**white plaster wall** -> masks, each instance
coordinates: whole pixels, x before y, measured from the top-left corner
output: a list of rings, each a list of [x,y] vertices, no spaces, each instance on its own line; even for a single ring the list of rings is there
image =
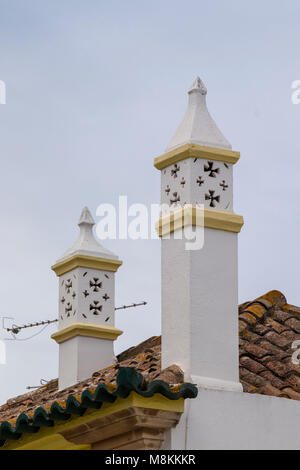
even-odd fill
[[[237,449],[241,450],[280,449],[300,449],[300,403],[290,399],[231,392],[200,389],[197,399],[185,400],[185,413],[181,418],[179,425],[167,433],[163,449],[207,449]]]
[[[237,235],[231,232],[209,229],[204,229],[204,245],[201,250],[189,251],[185,250],[186,239],[176,240],[173,233],[170,239],[162,239],[162,362],[163,368],[175,363],[185,371],[185,375],[188,381],[191,375],[234,382],[238,382],[238,303],[237,292],[238,288],[237,269]]]
[[[96,371],[108,367],[109,365],[113,365],[115,359],[114,352],[114,342],[110,340],[78,336],[59,344],[59,389],[61,390],[72,385],[88,378]]]

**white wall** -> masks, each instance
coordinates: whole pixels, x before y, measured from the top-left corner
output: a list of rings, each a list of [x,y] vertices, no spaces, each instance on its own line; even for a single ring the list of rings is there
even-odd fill
[[[243,393],[229,392],[200,389],[196,399],[185,401],[185,412],[176,428],[170,431],[166,437],[165,448],[180,449],[251,449],[300,449],[300,402],[288,399]]]
[[[195,376],[235,382],[239,383],[238,368],[238,305],[237,290],[238,286],[237,271],[237,234],[230,232],[205,228],[204,233],[204,245],[202,249],[188,252],[185,248],[186,240],[183,235],[182,240],[174,239],[175,235],[171,234],[170,239],[162,239],[162,367],[164,368],[176,363],[184,370],[186,380],[190,380],[190,376]]]

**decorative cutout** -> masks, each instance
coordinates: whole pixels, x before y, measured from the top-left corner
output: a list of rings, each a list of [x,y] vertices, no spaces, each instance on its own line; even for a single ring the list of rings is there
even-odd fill
[[[180,183],[183,188],[186,182],[184,178],[183,176]]]
[[[70,302],[69,301],[66,305],[65,310],[66,315],[67,313],[67,317],[70,317],[70,313],[72,310],[72,306]]]
[[[229,169],[229,165],[226,163],[224,163],[224,166],[228,169]]]
[[[87,274],[87,273],[86,271],[83,275],[84,278]]]
[[[86,289],[83,293],[83,294],[85,297],[85,298],[90,295],[88,291]]]
[[[65,302],[65,298],[63,297],[62,296],[61,303],[63,304]]]
[[[209,194],[205,194],[205,200],[210,200],[210,207],[215,207],[215,201],[219,203],[220,201],[220,196],[214,196],[215,192],[214,190],[209,190]]]
[[[82,316],[87,319],[87,316],[83,313],[82,312]]]
[[[109,278],[109,277],[106,273],[105,276],[108,280]]]
[[[198,181],[196,181],[200,188],[202,185],[205,181],[200,175],[197,180]]]
[[[167,188],[165,190],[166,194],[169,195],[170,189],[169,185],[167,185]]]
[[[204,172],[209,172],[209,177],[216,177],[216,174],[219,174],[220,169],[218,168],[214,168],[214,162],[207,162],[207,164],[204,164]]]
[[[102,305],[99,305],[99,301],[95,301],[91,304],[90,305],[90,311],[92,311],[93,315],[99,315],[99,314],[102,310]]]
[[[179,167],[176,162],[174,165],[174,167],[171,171],[171,176],[174,176],[172,177],[177,178],[177,172],[180,171],[180,167]]]
[[[110,318],[111,317],[107,317],[105,320],[106,323]]]
[[[99,281],[99,278],[94,277],[93,280],[90,280],[90,284],[89,282],[91,289],[92,287],[94,292],[98,292],[102,286],[102,282]]]
[[[76,295],[76,294],[73,290],[72,298],[75,299]]]
[[[180,197],[177,192],[174,192],[173,195],[173,199],[170,199],[170,203],[173,204],[174,204],[180,201]]]
[[[68,294],[69,292],[70,294],[70,291],[72,287],[72,283],[71,279],[68,279],[65,284],[65,288]]]
[[[105,294],[102,298],[106,301],[110,299],[110,298],[106,292]]]
[[[225,190],[229,187],[228,186],[225,182],[225,180],[223,180],[222,183],[219,184],[219,187],[220,185],[223,189],[223,191],[227,191]]]

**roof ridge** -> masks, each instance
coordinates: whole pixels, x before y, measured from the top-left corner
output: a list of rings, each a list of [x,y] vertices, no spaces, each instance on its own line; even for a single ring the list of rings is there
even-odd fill
[[[246,302],[240,305],[239,310],[239,333],[243,334],[248,326],[254,326],[258,323],[262,323],[265,319],[267,313],[271,313],[273,309],[277,307],[281,307],[287,304],[286,298],[280,291],[276,290],[272,290],[261,296],[257,298],[252,301]]]

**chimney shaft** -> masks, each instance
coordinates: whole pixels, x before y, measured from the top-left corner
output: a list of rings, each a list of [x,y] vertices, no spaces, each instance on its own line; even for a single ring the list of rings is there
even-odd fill
[[[201,386],[234,390],[240,390],[238,360],[238,288],[237,235],[243,224],[243,218],[233,212],[233,165],[239,159],[239,153],[231,150],[231,145],[220,132],[208,111],[206,105],[206,87],[198,77],[189,92],[189,104],[186,113],[165,154],[155,159],[154,165],[161,171],[161,203],[169,206],[170,214],[161,217],[158,224],[159,234],[162,239],[162,368],[176,363],[185,371],[185,380],[193,380]],[[187,227],[196,232],[199,239],[204,236],[203,244],[196,249],[187,249]]]

